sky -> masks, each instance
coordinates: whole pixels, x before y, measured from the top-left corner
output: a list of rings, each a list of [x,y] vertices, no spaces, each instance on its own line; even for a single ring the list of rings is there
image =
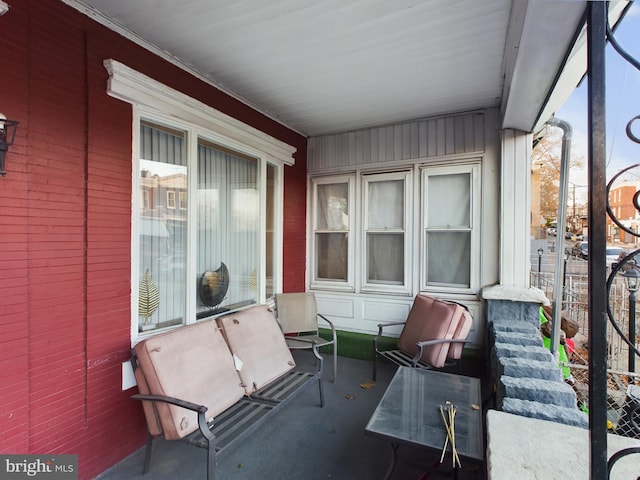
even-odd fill
[[[640,145],[629,140],[626,134],[627,123],[634,117],[640,114],[640,72],[623,58],[609,45],[606,54],[606,116],[607,132],[606,136],[607,164],[607,178],[609,179],[624,168],[640,161]],[[570,182],[576,189],[576,204],[586,200],[588,179],[586,170],[587,162],[587,80],[584,80],[556,113],[557,118],[568,122],[572,127],[571,158],[583,157],[584,168],[574,169],[570,172]],[[619,44],[638,61],[640,61],[640,2],[634,2],[614,34]],[[633,123],[632,132],[640,138],[640,119]],[[632,170],[640,180],[640,168]]]

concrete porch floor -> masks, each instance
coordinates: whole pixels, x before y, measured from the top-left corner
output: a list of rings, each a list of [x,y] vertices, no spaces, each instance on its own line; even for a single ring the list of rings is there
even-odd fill
[[[330,355],[325,355],[324,383],[325,407],[320,409],[318,390],[312,386],[292,401],[287,407],[261,425],[255,433],[218,459],[216,470],[216,480],[281,480],[285,479],[326,480],[372,480],[384,478],[392,458],[392,450],[389,444],[379,439],[365,435],[364,429],[397,368],[383,362],[379,363],[378,380],[370,389],[360,385],[371,383],[372,362],[344,357],[338,357],[338,377],[335,384],[331,382]],[[154,445],[149,473],[142,475],[144,448],[140,449],[101,475],[98,480],[192,480],[206,478],[206,457],[203,449],[173,441],[157,440]],[[452,478],[450,454],[443,464],[439,465],[439,453],[400,446],[392,480],[418,480]],[[486,466],[463,461],[458,477],[462,480],[486,480]],[[295,352],[296,363],[313,367],[311,354],[307,352]]]

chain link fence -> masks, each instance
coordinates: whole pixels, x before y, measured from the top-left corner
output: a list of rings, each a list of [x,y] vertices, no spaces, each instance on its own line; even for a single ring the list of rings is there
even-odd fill
[[[640,363],[640,359],[636,356],[637,362],[630,361],[630,347],[608,321],[606,334],[607,344],[607,355],[606,359],[608,394],[608,428],[611,433],[640,439],[640,375],[637,368],[631,368],[630,363]],[[562,300],[565,314],[579,323],[581,331],[573,338],[574,347],[568,351],[569,367],[572,377],[568,381],[576,392],[579,407],[586,412],[589,407],[588,343],[589,337],[588,312],[588,276],[580,273],[568,273],[563,280],[564,286]],[[612,283],[609,299],[611,311],[618,326],[622,332],[629,332],[630,322],[635,322],[634,309],[629,310],[629,300],[631,296],[627,290],[622,274],[618,274]],[[537,272],[531,271],[531,285],[542,289],[549,299],[553,299],[554,277],[553,272]],[[638,340],[637,334],[634,342],[637,348]]]

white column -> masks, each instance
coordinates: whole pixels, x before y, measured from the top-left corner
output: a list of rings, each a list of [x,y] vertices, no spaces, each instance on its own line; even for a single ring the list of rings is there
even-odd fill
[[[531,188],[530,184],[532,139],[531,135],[517,130],[507,129],[501,131],[501,181],[500,204],[500,285],[528,288],[529,284],[530,258],[530,231],[531,221],[530,216]]]

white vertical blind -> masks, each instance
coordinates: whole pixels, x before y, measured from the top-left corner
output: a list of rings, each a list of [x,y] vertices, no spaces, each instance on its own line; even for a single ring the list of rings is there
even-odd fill
[[[257,160],[249,158],[203,141],[198,144],[198,203],[197,250],[196,269],[199,277],[207,271],[215,271],[224,263],[229,271],[229,285],[226,294],[219,304],[214,306],[206,305],[199,298],[198,305],[199,312],[222,307],[250,303],[258,300],[257,281],[259,271],[260,233],[260,200],[258,188],[258,165]]]
[[[152,283],[158,288],[160,301],[157,310],[147,319],[140,317],[139,328],[143,330],[160,326],[162,327],[184,323],[185,315],[186,247],[187,218],[186,216],[188,167],[185,148],[186,133],[145,122],[141,122],[140,131],[140,193],[139,230],[140,260],[139,277],[141,281],[148,270]],[[139,301],[144,301],[142,294]],[[181,197],[186,200],[178,201]]]

